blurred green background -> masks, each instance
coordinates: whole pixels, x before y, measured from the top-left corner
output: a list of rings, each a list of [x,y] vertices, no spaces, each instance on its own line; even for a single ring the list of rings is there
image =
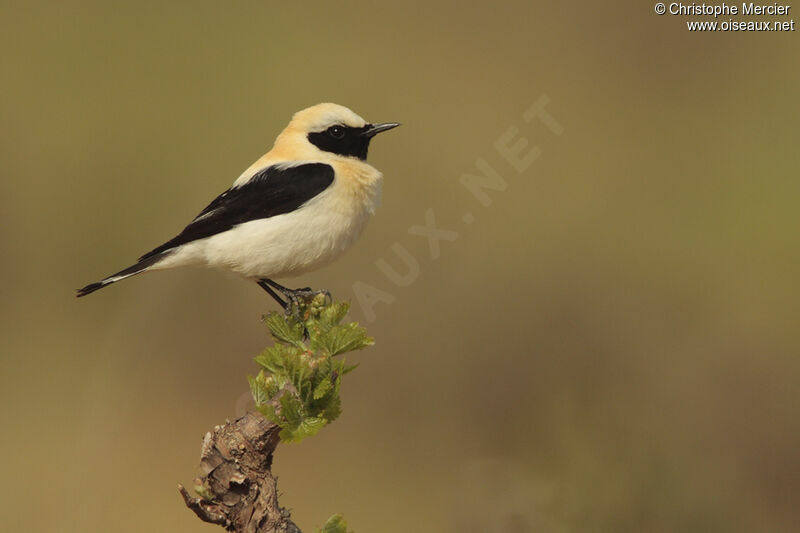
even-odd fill
[[[193,269],[142,276],[77,301],[72,290],[130,264],[137,256],[169,238],[267,149],[294,111],[325,100],[345,104],[371,121],[402,121],[404,126],[374,141],[369,160],[386,174],[383,205],[355,249],[332,266],[288,283],[329,288],[337,297],[354,299],[353,284],[360,281],[391,295],[393,303],[377,303],[372,321],[356,303],[352,315],[367,324],[378,345],[351,358],[363,365],[344,382],[344,416],[314,439],[280,447],[275,462],[284,504],[306,532],[341,511],[357,533],[392,532],[791,531],[800,519],[798,272],[798,130],[800,81],[798,33],[688,33],[684,18],[654,15],[652,3],[443,3],[98,2],[2,2],[0,21],[0,187],[2,423],[1,529],[12,531],[217,531],[185,509],[175,487],[195,476],[202,434],[247,408],[246,374],[257,371],[252,359],[269,342],[259,316],[275,304],[256,286],[216,272]],[[482,157],[509,183],[485,208],[458,181]],[[542,155],[520,174],[497,153],[493,143],[512,126]],[[407,232],[433,211],[438,226],[460,233],[433,261],[425,239]],[[398,288],[375,265],[382,258],[402,272],[396,242],[419,262],[418,280]],[[551,99],[547,109],[564,128],[560,137],[521,116],[542,94]]]

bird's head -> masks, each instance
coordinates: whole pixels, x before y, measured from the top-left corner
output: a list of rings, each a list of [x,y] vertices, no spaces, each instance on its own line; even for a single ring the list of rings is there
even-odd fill
[[[397,127],[398,123],[371,124],[346,107],[331,103],[323,103],[296,112],[289,124],[276,140],[274,149],[297,159],[322,159],[332,157],[353,157],[366,161],[370,141],[378,133]]]

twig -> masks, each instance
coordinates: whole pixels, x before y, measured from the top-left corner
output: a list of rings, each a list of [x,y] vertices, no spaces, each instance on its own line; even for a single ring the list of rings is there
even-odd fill
[[[279,441],[279,427],[258,414],[248,413],[242,417],[215,429],[205,435],[202,446],[200,467],[203,477],[193,480],[201,497],[192,497],[183,485],[179,485],[180,492],[187,506],[202,520],[223,526],[226,530],[241,533],[301,533],[299,529],[290,519],[290,513],[279,505],[277,497],[277,482],[271,471],[273,453]]]

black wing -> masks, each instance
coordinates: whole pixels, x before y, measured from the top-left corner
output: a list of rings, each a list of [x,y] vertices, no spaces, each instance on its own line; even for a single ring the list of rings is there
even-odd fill
[[[141,257],[139,261],[147,259],[177,246],[226,231],[239,224],[250,221],[292,212],[325,190],[334,181],[334,169],[325,163],[309,163],[285,168],[271,166],[259,172],[246,183],[238,187],[232,187],[213,200],[180,234]]]

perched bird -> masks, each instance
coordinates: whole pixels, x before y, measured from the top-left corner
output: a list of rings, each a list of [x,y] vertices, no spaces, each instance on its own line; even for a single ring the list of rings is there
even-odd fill
[[[277,137],[273,148],[242,173],[229,189],[218,196],[175,237],[140,257],[137,263],[77,291],[78,298],[139,273],[192,265],[201,265],[231,271],[256,282],[285,308],[300,295],[312,292],[309,288],[292,290],[276,283],[272,279],[296,275],[319,268],[342,254],[360,235],[380,200],[382,173],[366,162],[370,141],[376,134],[397,127],[398,123],[370,124],[346,107],[330,103],[322,103],[297,112],[288,125]],[[287,301],[279,297],[275,290],[283,294]]]

